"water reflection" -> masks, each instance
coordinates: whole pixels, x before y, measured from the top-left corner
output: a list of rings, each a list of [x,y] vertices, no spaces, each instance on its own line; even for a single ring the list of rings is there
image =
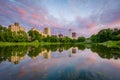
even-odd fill
[[[9,62],[13,62],[14,64],[18,64],[20,60],[23,60],[25,55],[26,55],[27,51],[27,47],[19,46],[20,47],[14,46],[10,47],[0,47],[0,62],[8,60]]]
[[[44,80],[114,80],[118,80],[120,79],[119,75],[120,73],[119,68],[120,70],[120,59],[119,61],[120,55],[120,49],[114,48],[109,48],[104,46],[96,45],[73,45],[75,46],[69,45],[48,45],[50,46],[44,45],[46,46],[33,47],[35,46],[18,46],[4,47],[0,47],[0,76],[1,80],[9,80],[13,79],[20,80]]]
[[[72,47],[72,52],[74,55],[77,51],[77,47]]]
[[[67,50],[71,48],[71,51],[69,51],[69,57],[72,57],[72,54],[76,54],[77,52],[77,50],[85,50],[85,48],[90,48],[92,52],[94,52],[98,53],[99,56],[103,58],[110,59],[119,59],[120,57],[120,49],[118,48],[119,49],[115,48],[109,48],[104,46],[98,45],[93,45],[89,47],[88,47],[85,45],[79,45],[72,47],[71,46],[71,45],[64,46],[62,45],[48,45],[50,46],[44,45],[46,46],[40,46],[36,48],[37,47],[29,47],[21,46],[17,47],[19,46],[4,47],[0,47],[0,62],[8,60],[10,62],[15,63],[13,64],[18,64],[20,60],[24,60],[25,59],[25,55],[27,55],[33,59],[34,59],[38,56],[42,56],[46,59],[50,59],[51,57],[51,52],[57,52],[57,51],[61,53],[65,50]]]
[[[120,57],[120,48],[109,48],[104,46],[98,45],[92,45],[92,47],[90,48],[92,52],[94,52],[98,53],[100,57],[108,59],[113,59],[111,58],[115,59],[119,59]]]
[[[50,50],[44,53],[44,58],[46,59],[50,59],[51,55],[51,51]]]

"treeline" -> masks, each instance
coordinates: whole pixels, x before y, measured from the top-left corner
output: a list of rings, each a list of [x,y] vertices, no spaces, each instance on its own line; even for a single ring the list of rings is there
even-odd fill
[[[16,32],[12,32],[8,29],[7,28],[0,25],[0,42],[23,42],[28,41],[27,34],[26,32],[22,31]]]
[[[102,30],[97,33],[99,34],[94,34],[89,38],[86,39],[85,37],[78,37],[78,39],[71,39],[70,37],[66,36],[62,38],[57,37],[59,36],[54,35],[45,37],[39,34],[39,32],[31,30],[27,31],[29,32],[20,31],[16,32],[12,32],[7,28],[0,25],[0,42],[31,42],[37,40],[40,42],[44,42],[59,43],[71,43],[86,42],[97,42],[95,43],[110,41],[108,40],[116,41],[120,40],[120,29],[102,29]]]
[[[119,41],[120,39],[120,29],[114,28],[116,29],[112,29],[108,28],[109,29],[102,29],[102,30],[97,33],[99,34],[95,34],[90,37],[90,38],[92,42],[97,42],[95,43],[99,42],[102,42],[111,41],[109,40],[114,41]]]
[[[40,42],[49,42],[54,43],[58,42],[63,43],[68,43],[79,42],[83,42],[87,39],[84,37],[80,37],[77,39],[72,39],[66,36],[67,37],[60,38],[54,35],[50,36],[44,37],[43,36],[39,34],[39,32],[31,30],[27,31],[29,32],[20,31],[16,32],[12,32],[7,28],[0,25],[0,42],[31,42],[37,40]]]

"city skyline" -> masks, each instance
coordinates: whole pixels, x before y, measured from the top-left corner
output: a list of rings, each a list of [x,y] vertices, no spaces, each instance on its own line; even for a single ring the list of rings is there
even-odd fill
[[[69,34],[69,29],[70,29],[75,32],[80,36],[90,37],[92,34],[96,34],[99,30],[106,28],[120,28],[120,9],[119,4],[120,6],[120,1],[118,0],[77,0],[35,0],[37,1],[31,0],[19,0],[21,1],[15,0],[0,0],[0,24],[3,25],[7,26],[12,23],[17,22],[18,22],[28,30],[29,30],[34,27],[39,28],[50,27],[54,32],[52,33],[57,34],[58,34],[62,32],[64,34]],[[54,29],[56,30],[58,31],[54,31]]]

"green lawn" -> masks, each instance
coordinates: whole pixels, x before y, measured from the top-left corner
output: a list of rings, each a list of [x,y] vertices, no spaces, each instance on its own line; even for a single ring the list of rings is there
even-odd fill
[[[16,46],[14,45],[21,46],[36,46],[36,47],[40,45],[57,45],[62,43],[58,42],[56,43],[46,42],[40,42],[36,40],[37,41],[29,42],[0,42],[0,46]]]
[[[28,45],[35,46],[39,46],[39,42],[37,41],[33,41],[35,42],[0,42],[0,46],[12,46],[16,45],[21,46],[30,46]]]
[[[111,47],[120,48],[120,41],[106,41],[108,42],[98,43],[101,45],[108,46],[106,47]]]

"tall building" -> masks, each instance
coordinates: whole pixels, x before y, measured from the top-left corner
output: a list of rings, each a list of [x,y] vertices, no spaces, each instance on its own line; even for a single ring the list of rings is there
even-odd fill
[[[50,28],[44,28],[44,33],[48,35],[49,36],[51,36],[51,32]]]
[[[76,33],[74,31],[72,34],[72,38],[75,39],[77,39]]]
[[[8,30],[9,28],[12,32],[25,31],[25,28],[20,26],[18,22],[15,22],[15,23],[8,26]]]

